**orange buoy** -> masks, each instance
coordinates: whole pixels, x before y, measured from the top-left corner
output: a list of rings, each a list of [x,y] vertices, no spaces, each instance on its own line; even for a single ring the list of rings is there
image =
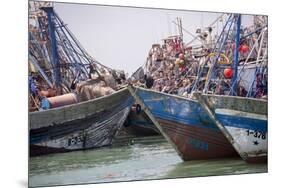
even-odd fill
[[[225,78],[231,78],[233,75],[233,70],[231,68],[228,68],[224,69],[224,74]]]
[[[78,100],[76,94],[72,93],[67,93],[69,94],[59,95],[61,96],[50,97],[46,99],[49,101],[51,109],[52,108],[54,108],[68,105],[73,104],[78,102]]]

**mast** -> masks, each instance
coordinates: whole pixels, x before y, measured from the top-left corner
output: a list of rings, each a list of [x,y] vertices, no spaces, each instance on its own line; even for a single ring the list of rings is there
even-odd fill
[[[181,18],[177,17],[177,21],[178,25],[177,23],[178,27],[179,35],[180,35],[182,40],[183,42],[183,37],[182,26],[182,22]]]
[[[236,28],[235,45],[234,56],[233,69],[232,86],[233,86],[232,93],[237,91],[237,79],[238,67],[239,51],[240,35],[241,19],[241,15],[239,14],[234,15],[236,16]]]
[[[54,66],[55,84],[57,88],[60,88],[61,79],[60,70],[60,65],[57,47],[57,43],[55,34],[54,19],[54,12],[53,7],[42,7],[41,9],[45,11],[47,13],[48,23],[49,37],[51,45],[51,56],[52,62]]]

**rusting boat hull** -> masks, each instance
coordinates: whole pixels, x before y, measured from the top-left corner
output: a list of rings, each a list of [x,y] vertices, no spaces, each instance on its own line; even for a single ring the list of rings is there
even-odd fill
[[[163,135],[174,147],[183,160],[199,160],[216,158],[233,157],[238,156],[237,153],[229,142],[222,133],[211,120],[208,115],[197,101],[173,95],[153,91],[141,88],[134,88],[129,89],[135,98],[137,103],[139,102],[146,112],[149,115]]]
[[[233,145],[242,158],[248,162],[267,162],[267,136],[267,101],[262,99],[257,99],[241,97],[229,96],[207,95],[199,95],[199,100],[202,105],[210,115],[214,118],[217,123],[217,125],[226,136]]]
[[[29,116],[30,152],[30,156],[42,155],[45,154],[95,148],[111,145],[113,139],[126,120],[134,100],[127,89],[123,89],[113,94],[96,99],[76,104],[53,109],[30,113]]]
[[[223,158],[237,156],[237,155],[233,148],[219,130],[211,130],[207,128],[202,127],[198,127],[190,124],[185,124],[173,121],[171,121],[159,118],[156,118],[159,123],[162,127],[165,133],[168,135],[178,148],[178,150],[182,153],[182,157],[184,161],[191,160],[196,160],[218,158]]]

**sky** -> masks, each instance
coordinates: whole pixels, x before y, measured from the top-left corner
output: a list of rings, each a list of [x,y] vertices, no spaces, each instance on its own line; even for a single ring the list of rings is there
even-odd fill
[[[59,17],[66,23],[68,27],[91,56],[101,63],[114,69],[123,70],[130,75],[145,63],[146,57],[153,43],[161,43],[161,39],[165,38],[169,36],[178,34],[176,25],[172,23],[179,16],[182,20],[182,26],[191,33],[195,34],[196,29],[209,26],[221,13],[200,12],[190,11],[165,10],[161,9],[149,9],[129,7],[120,7],[82,4],[60,3],[55,3],[54,8]],[[252,16],[242,16],[242,24],[248,24],[252,21]],[[188,42],[192,40],[192,36],[184,31],[184,42]],[[222,22],[214,25],[214,32],[218,32],[222,26]]]

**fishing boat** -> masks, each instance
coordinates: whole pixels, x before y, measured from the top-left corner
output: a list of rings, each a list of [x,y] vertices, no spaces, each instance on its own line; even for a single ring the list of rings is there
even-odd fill
[[[267,21],[258,25],[263,26],[249,35],[256,34],[257,38],[250,51],[246,60],[242,64],[238,65],[238,61],[239,51],[238,47],[240,39],[240,22],[238,18],[237,26],[235,55],[232,68],[234,72],[231,82],[230,91],[225,93],[224,95],[212,94],[211,95],[207,89],[203,94],[198,93],[196,95],[201,105],[222,132],[240,155],[242,159],[248,162],[267,162],[267,141],[268,137],[267,132],[267,65]],[[250,63],[248,60],[256,48],[257,50],[254,61]],[[239,86],[241,89],[241,85],[245,92],[239,92]]]
[[[153,123],[143,110],[142,111],[140,105],[133,105],[127,119],[125,127],[131,134],[138,136],[148,136],[159,135],[160,133],[156,126]]]
[[[187,98],[142,88],[133,86],[129,86],[129,90],[134,97],[136,101],[147,114],[161,133],[174,147],[183,160],[199,160],[217,158],[231,157],[238,156],[231,144],[226,138],[220,130],[213,122],[201,106],[197,100]]]
[[[95,148],[111,145],[113,139],[123,125],[128,115],[133,103],[133,99],[123,83],[124,76],[120,76],[120,72],[105,66],[90,56],[78,41],[66,25],[54,10],[53,3],[49,2],[44,2],[30,1],[29,30],[29,128],[30,156]]]
[[[154,79],[153,84],[146,85],[147,80],[143,86],[152,89],[145,89],[137,86],[138,83],[133,86],[129,89],[136,101],[147,114],[163,135],[174,147],[183,160],[201,160],[217,158],[234,157],[239,156],[234,148],[214,122],[196,99],[192,97],[194,91],[202,90],[204,84],[213,60],[217,59],[223,64],[229,64],[229,60],[226,55],[218,55],[217,50],[223,48],[219,45],[223,43],[229,35],[223,30],[215,45],[211,37],[212,33],[212,24],[207,29],[207,31],[200,31],[197,38],[200,41],[198,37],[204,41],[201,45],[190,46],[183,43],[182,26],[180,19],[177,24],[180,32],[179,35],[172,36],[164,39],[164,45],[153,45],[143,72]],[[228,21],[234,17],[225,15],[228,18],[224,28],[228,25],[233,25]],[[141,77],[142,71],[137,71],[134,77]],[[140,80],[140,86],[142,86],[144,81]],[[152,87],[147,86],[152,85]]]
[[[53,153],[94,148],[111,145],[113,139],[120,129],[125,121],[130,111],[133,101],[129,91],[125,88],[110,95],[80,103],[42,111],[33,112],[29,113],[29,125],[30,147],[30,155],[32,156]]]
[[[233,96],[228,96],[208,95],[204,94],[199,96],[200,100],[199,100],[202,105],[215,120],[217,125],[220,129],[226,136],[235,148],[242,158],[248,162],[262,162],[267,161],[267,137],[268,139],[267,130],[267,101],[263,99],[258,99],[241,97]]]

